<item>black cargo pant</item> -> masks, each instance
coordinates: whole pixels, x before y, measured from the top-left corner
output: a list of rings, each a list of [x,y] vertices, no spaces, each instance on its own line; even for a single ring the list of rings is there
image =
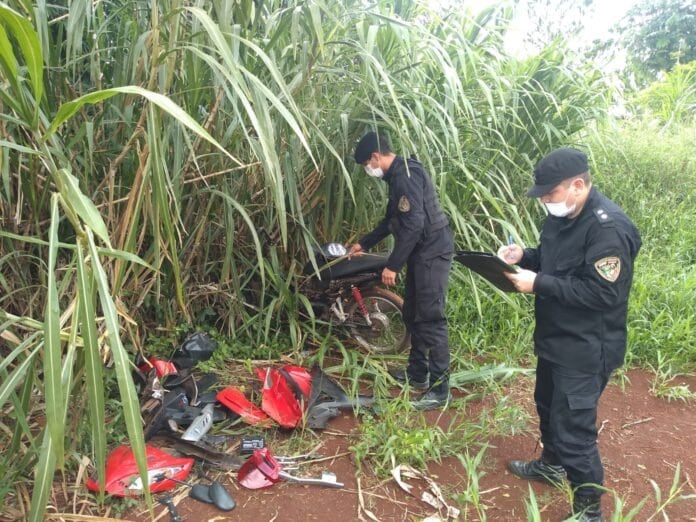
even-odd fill
[[[428,258],[421,252],[415,252],[409,258],[407,264],[406,284],[403,311],[404,322],[411,336],[411,347],[407,372],[410,378],[416,381],[426,381],[429,375],[431,389],[437,392],[443,392],[448,390],[450,353],[448,343],[448,328],[445,312],[446,295],[452,259],[452,254],[440,255]]]
[[[602,494],[602,490],[592,486],[581,486],[585,484],[602,485],[604,474],[597,443],[597,405],[600,396],[606,386],[611,372],[594,374],[582,372],[558,365],[539,357],[536,372],[535,400],[540,422],[541,440],[544,446],[542,459],[551,464],[562,465],[566,472],[570,483],[579,495],[593,496]]]

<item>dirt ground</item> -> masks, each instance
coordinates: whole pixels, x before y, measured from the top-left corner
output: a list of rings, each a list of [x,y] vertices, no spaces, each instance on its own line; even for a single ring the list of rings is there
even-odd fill
[[[651,374],[641,370],[627,371],[628,382],[623,390],[616,384],[610,384],[600,402],[598,422],[601,428],[599,443],[605,467],[605,483],[623,502],[625,514],[643,499],[647,501],[635,520],[696,521],[696,497],[671,504],[663,510],[669,519],[660,514],[651,519],[657,508],[654,485],[660,488],[662,503],[668,498],[677,466],[681,466],[678,485],[682,495],[696,494],[696,411],[693,404],[656,399],[650,392]],[[346,414],[331,421],[327,430],[322,435],[322,454],[337,457],[321,464],[345,483],[344,489],[332,489],[286,483],[280,483],[267,490],[248,491],[238,486],[233,474],[220,476],[237,502],[237,508],[226,514],[186,497],[188,488],[182,487],[173,494],[183,521],[221,521],[228,520],[261,521],[339,521],[369,520],[390,521],[421,520],[436,513],[435,509],[407,495],[391,480],[375,483],[356,480],[354,463],[349,452],[351,435],[357,434],[358,419]],[[534,434],[492,438],[480,468],[483,474],[479,483],[480,498],[487,521],[526,521],[525,499],[528,495],[528,483],[518,479],[506,471],[506,462],[511,459],[532,459],[540,454]],[[429,467],[428,473],[442,488],[448,502],[467,489],[467,474],[458,459],[449,458]],[[542,484],[532,483],[544,521],[560,521],[569,510],[567,496],[561,491]],[[533,378],[519,377],[506,392],[535,418],[532,396]],[[480,520],[479,516],[465,505],[457,505],[462,510],[460,520]],[[124,518],[141,521],[150,519],[142,510],[131,510]],[[605,494],[603,502],[605,516],[613,512],[614,497]],[[696,378],[688,377],[674,384],[688,384],[695,390]],[[466,402],[474,418],[481,403]],[[155,512],[165,520],[170,519],[159,505]],[[427,418],[434,422],[439,412],[427,412]],[[450,416],[446,413],[441,419],[442,425],[446,425]]]

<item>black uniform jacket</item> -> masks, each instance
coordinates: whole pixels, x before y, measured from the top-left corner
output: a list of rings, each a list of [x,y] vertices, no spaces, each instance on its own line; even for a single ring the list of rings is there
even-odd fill
[[[395,244],[386,266],[391,270],[397,272],[403,267],[411,254],[419,254],[424,260],[453,252],[452,237],[447,218],[441,207],[431,180],[423,167],[418,161],[411,159],[405,160],[397,155],[383,178],[389,185],[389,194],[386,215],[374,230],[360,239],[359,243],[366,251],[391,234],[395,236]]]
[[[548,216],[543,226],[539,248],[525,250],[520,266],[538,272],[534,285],[536,325],[535,334],[535,353],[540,357],[563,366],[591,373],[608,372],[623,364],[626,346],[627,305],[633,274],[633,263],[641,245],[639,231],[618,206],[592,187],[587,202],[579,215],[572,219]]]

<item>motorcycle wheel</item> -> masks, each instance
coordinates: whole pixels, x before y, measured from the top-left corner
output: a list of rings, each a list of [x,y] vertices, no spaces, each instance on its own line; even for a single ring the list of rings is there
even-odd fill
[[[403,299],[396,294],[383,288],[376,287],[362,292],[363,302],[367,308],[372,325],[368,325],[360,311],[356,301],[352,299],[346,310],[348,317],[347,321],[349,331],[353,339],[364,349],[369,352],[379,354],[395,354],[408,351],[411,340],[402,316]]]

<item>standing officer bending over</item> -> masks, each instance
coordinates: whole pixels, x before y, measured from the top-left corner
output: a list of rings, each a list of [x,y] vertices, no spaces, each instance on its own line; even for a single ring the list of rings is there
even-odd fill
[[[592,186],[585,153],[574,149],[564,148],[553,151],[539,162],[535,170],[535,184],[526,195],[539,198],[547,207],[549,214],[544,223],[538,248],[523,249],[517,245],[501,247],[497,254],[508,263],[520,265],[523,270],[508,275],[519,292],[535,294],[535,352],[538,356],[535,394],[543,451],[539,460],[509,462],[510,471],[521,478],[541,480],[557,485],[566,477],[574,489],[573,514],[581,514],[579,521],[598,522],[602,520],[600,501],[602,490],[590,484],[601,486],[603,482],[603,469],[597,444],[597,404],[612,371],[623,364],[626,346],[627,304],[633,276],[633,263],[642,243],[635,226],[619,207]]]
[[[376,228],[350,247],[349,255],[358,255],[374,246],[390,234],[394,234],[395,244],[382,275],[382,282],[388,286],[395,286],[397,274],[406,263],[407,267],[403,317],[411,338],[408,368],[404,370],[391,370],[389,374],[402,384],[408,381],[412,388],[428,390],[413,406],[417,409],[434,409],[445,405],[450,401],[448,369],[449,365],[448,328],[445,313],[445,302],[453,251],[453,239],[447,218],[440,206],[432,181],[422,165],[414,159],[406,160],[393,153],[385,136],[370,132],[363,137],[356,146],[354,158],[357,163],[362,165],[369,176],[383,179],[390,186],[386,215]]]

